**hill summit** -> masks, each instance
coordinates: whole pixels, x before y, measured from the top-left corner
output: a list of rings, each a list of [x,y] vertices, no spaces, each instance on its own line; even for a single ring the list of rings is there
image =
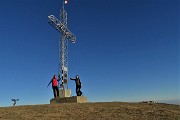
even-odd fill
[[[141,103],[136,103],[114,102],[101,102],[99,103],[65,103],[61,104],[31,105],[24,106],[4,107],[0,107],[0,120],[86,120],[118,120],[180,120],[180,106],[178,105],[166,104],[157,103],[153,104]]]

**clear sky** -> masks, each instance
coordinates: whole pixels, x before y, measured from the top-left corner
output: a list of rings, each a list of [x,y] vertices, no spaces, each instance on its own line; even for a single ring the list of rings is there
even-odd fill
[[[112,101],[141,101],[146,100],[167,101],[180,99],[179,64],[179,54],[180,26],[179,19],[180,11],[179,7],[180,5],[179,0],[69,0],[69,2],[65,7],[68,13],[68,27],[77,37],[77,41],[74,45],[69,42],[69,77],[74,77],[78,73],[83,85],[82,91],[87,98],[89,102]],[[47,16],[52,14],[59,18],[59,11],[62,6],[62,0],[1,0],[0,3],[0,89],[0,106],[8,106],[12,105],[11,98],[19,98],[18,105],[37,104],[48,104],[53,95],[51,86],[47,88],[48,83],[54,74],[57,74],[58,58],[58,33],[53,27],[49,25]],[[75,85],[74,81],[69,81],[69,87],[72,91],[72,95],[75,96]]]

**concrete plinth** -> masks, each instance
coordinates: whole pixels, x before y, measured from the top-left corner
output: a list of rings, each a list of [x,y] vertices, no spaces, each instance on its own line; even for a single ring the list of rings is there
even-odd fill
[[[87,101],[87,97],[83,96],[74,96],[72,97],[57,98],[54,98],[50,100],[50,104],[54,104],[65,103],[86,103]]]
[[[71,90],[69,89],[63,89],[59,90],[59,97],[62,98],[67,97],[71,97]]]

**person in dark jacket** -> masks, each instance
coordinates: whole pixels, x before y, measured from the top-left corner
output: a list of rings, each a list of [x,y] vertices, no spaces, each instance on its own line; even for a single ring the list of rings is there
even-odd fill
[[[54,98],[59,97],[59,92],[58,85],[58,81],[56,77],[56,76],[55,74],[49,83],[47,87],[51,84],[52,84],[53,94],[54,92]]]
[[[75,79],[70,78],[70,79],[75,81],[76,85],[76,92],[77,96],[81,96],[82,94],[81,90],[80,90],[82,86],[81,82],[78,75],[77,74]]]

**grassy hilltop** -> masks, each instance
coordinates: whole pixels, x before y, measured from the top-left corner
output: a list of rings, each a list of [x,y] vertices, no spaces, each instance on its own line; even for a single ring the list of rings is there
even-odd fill
[[[180,120],[180,106],[178,105],[162,104],[156,104],[134,103],[112,102],[109,102],[105,103],[85,103],[81,104],[73,103],[68,103],[53,105],[29,105],[25,106],[5,107],[0,107],[0,120]]]

